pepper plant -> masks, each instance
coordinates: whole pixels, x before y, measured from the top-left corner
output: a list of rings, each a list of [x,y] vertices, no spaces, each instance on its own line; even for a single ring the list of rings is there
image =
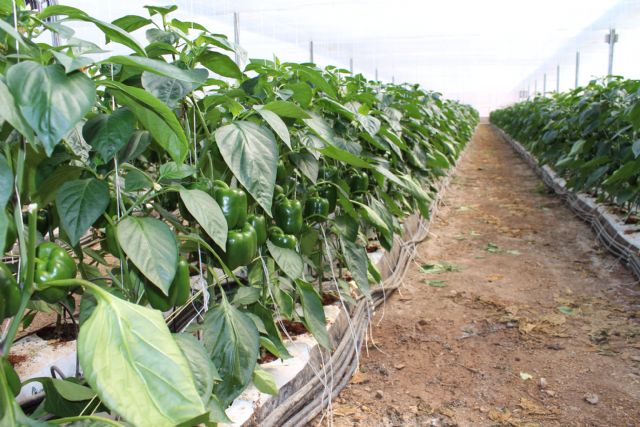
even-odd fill
[[[53,6],[36,13],[18,2],[15,16],[12,2],[0,0],[0,243],[7,256],[0,268],[0,313],[8,326],[2,337],[0,380],[0,425],[71,424],[77,422],[165,426],[212,424],[227,421],[224,410],[252,381],[263,392],[277,393],[273,380],[256,362],[266,352],[283,359],[290,357],[281,335],[285,320],[301,322],[324,348],[331,349],[320,295],[325,292],[338,293],[346,303],[369,296],[370,285],[381,277],[366,255],[371,240],[390,250],[404,218],[417,210],[427,216],[435,180],[447,172],[470,137],[479,117],[473,109],[411,85],[390,85],[370,81],[337,68],[254,59],[242,71],[230,57],[236,47],[227,38],[199,24],[171,18],[176,6],[146,6],[147,16],[127,15],[108,23],[70,6]],[[19,328],[43,308],[77,314],[80,326],[77,342],[80,376],[67,378],[18,378],[8,359]],[[108,42],[126,46],[132,54],[107,56],[98,44],[76,38],[72,25],[80,20],[100,28]],[[44,402],[27,416],[14,398],[23,382],[39,381],[45,389]],[[54,33],[62,42],[53,47],[42,40]],[[145,36],[144,45],[131,33]]]
[[[542,164],[548,164],[567,180],[567,186],[576,191],[590,192],[603,201],[614,203],[625,209],[628,215],[638,211],[640,203],[640,81],[610,77],[605,79],[591,81],[588,85],[547,97],[538,97],[492,113],[491,121],[525,145]]]

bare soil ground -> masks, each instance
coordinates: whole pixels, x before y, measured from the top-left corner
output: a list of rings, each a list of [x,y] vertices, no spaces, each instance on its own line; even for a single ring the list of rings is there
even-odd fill
[[[314,425],[369,426],[640,426],[640,287],[635,277],[596,242],[594,233],[555,196],[550,194],[534,174],[488,125],[481,125],[462,159],[456,175],[444,198],[444,205],[432,223],[430,238],[419,246],[416,261],[410,267],[401,292],[394,294],[374,319],[373,344],[370,338],[358,372],[332,405],[332,415],[315,419]]]

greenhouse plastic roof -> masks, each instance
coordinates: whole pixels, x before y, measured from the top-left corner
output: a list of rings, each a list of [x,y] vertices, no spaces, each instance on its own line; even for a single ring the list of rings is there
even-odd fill
[[[334,64],[348,69],[352,62],[353,71],[374,79],[376,73],[381,81],[420,83],[424,87],[442,92],[445,96],[473,104],[482,114],[542,89],[546,74],[546,91],[569,89],[575,84],[575,52],[580,51],[580,84],[607,73],[608,47],[603,38],[614,27],[621,37],[615,47],[613,72],[631,78],[640,78],[640,63],[637,59],[637,48],[640,44],[640,0],[540,0],[533,2],[506,0],[469,1],[451,0],[444,2],[409,0],[390,1],[372,0],[260,0],[172,0],[114,0],[108,1],[60,0],[59,3],[74,6],[102,19],[111,20],[126,14],[147,15],[144,5],[179,5],[176,17],[195,21],[234,39],[234,11],[238,17],[239,42],[250,58],[271,58],[274,54],[284,61],[310,61],[309,41],[313,41],[314,61],[320,66]],[[101,40],[96,29],[86,26],[78,30],[79,37]],[[121,46],[109,45],[111,51],[126,51]]]

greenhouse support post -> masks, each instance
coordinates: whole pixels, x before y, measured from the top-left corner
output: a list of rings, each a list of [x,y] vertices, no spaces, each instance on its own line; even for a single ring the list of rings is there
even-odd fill
[[[238,46],[240,42],[239,37],[239,13],[234,11],[233,18],[234,36],[234,40],[235,46]],[[235,61],[238,65],[240,61],[240,57],[237,51],[235,53]]]
[[[575,68],[575,87],[577,88],[579,84],[579,77],[580,57],[580,52],[578,51],[576,51]]]
[[[309,47],[310,63],[314,63],[314,47],[313,40],[310,40],[309,43]]]
[[[378,70],[379,69],[375,68],[375,81],[378,81]]]
[[[543,78],[543,84],[542,95],[543,97],[546,96],[546,89],[547,79],[547,75],[548,74],[544,73]]]
[[[613,69],[614,47],[615,43],[618,42],[618,37],[619,35],[614,28],[611,28],[609,32],[605,37],[605,42],[609,44],[608,61],[608,75],[613,75]]]
[[[557,65],[556,70],[556,93],[559,93],[560,91],[560,65]]]
[[[351,75],[353,75],[354,68],[353,65],[353,60],[352,56],[349,60],[349,67]]]

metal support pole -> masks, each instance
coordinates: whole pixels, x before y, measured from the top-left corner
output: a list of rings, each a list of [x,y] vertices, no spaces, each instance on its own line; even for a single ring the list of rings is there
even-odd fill
[[[530,82],[528,82],[527,87],[526,96],[528,100],[530,97]]]
[[[560,65],[557,65],[556,72],[556,93],[559,93],[560,91]]]
[[[350,72],[352,76],[354,71],[353,62],[353,58],[351,58],[350,57],[349,62]]]
[[[579,77],[580,57],[580,52],[576,50],[575,72],[575,87],[577,88],[579,84]]]
[[[314,63],[314,45],[312,40],[310,40],[309,44],[310,62],[310,63]]]
[[[235,46],[239,46],[240,41],[239,38],[239,14],[238,12],[234,12],[233,16],[234,36],[234,40]],[[236,50],[235,55],[235,61],[239,66],[240,58],[240,57]]]
[[[611,28],[609,32],[605,37],[605,42],[609,44],[608,67],[608,75],[613,75],[613,68],[614,46],[617,41],[618,43],[618,34],[614,28]]]
[[[378,70],[379,69],[375,68],[375,81],[378,81]]]
[[[535,80],[534,83],[534,97],[537,96],[537,80]]]
[[[395,77],[396,76],[392,75],[392,84],[395,84]]]
[[[547,75],[548,74],[544,73],[543,78],[543,85],[542,96],[545,97],[546,95],[546,91]]]

